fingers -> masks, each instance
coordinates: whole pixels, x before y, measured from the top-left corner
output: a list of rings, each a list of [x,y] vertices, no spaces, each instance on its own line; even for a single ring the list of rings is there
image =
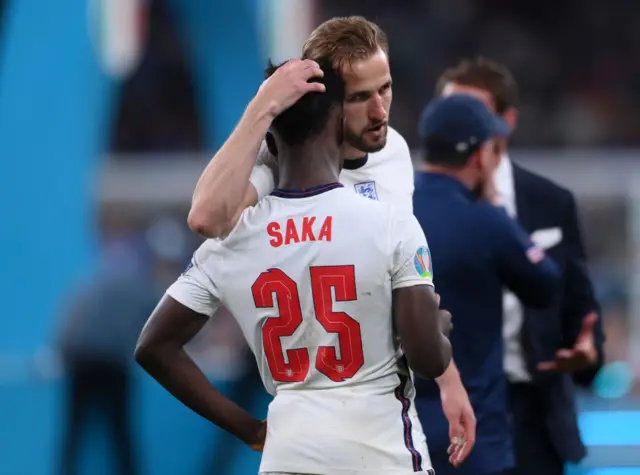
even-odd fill
[[[437,293],[435,293],[437,304],[439,307],[440,303],[440,295]]]
[[[306,85],[302,88],[307,92],[317,92],[322,93],[326,92],[326,88],[324,84],[315,82],[311,82],[313,83],[306,83]]]
[[[575,351],[571,349],[561,349],[557,351],[556,356],[557,359],[569,359],[575,356]]]
[[[450,458],[450,462],[456,468],[460,466],[467,458],[471,452],[474,444],[469,442],[470,441],[465,441],[452,455]]]
[[[447,450],[447,454],[449,455],[449,460],[452,465],[456,466],[457,460],[459,456],[459,453],[463,446],[465,438],[464,437],[465,430],[462,423],[462,418],[450,420],[449,428],[449,432],[450,444]]]
[[[325,85],[317,82],[307,82],[315,78],[322,78],[324,73],[317,62],[309,59],[303,60],[297,59],[293,59],[281,68],[282,74],[287,76],[289,81],[293,87],[297,89],[301,95],[311,92],[326,92]]]
[[[260,453],[263,452],[264,447],[264,443],[257,443],[259,444],[254,444],[250,445],[250,448],[255,451]]]
[[[544,361],[546,362],[541,362],[537,364],[537,369],[540,371],[555,371],[559,370],[558,363],[554,361]]]
[[[295,73],[298,77],[306,82],[307,81],[313,78],[320,78],[324,76],[324,73],[315,61],[307,59],[308,60],[293,59],[281,68],[284,72]]]
[[[587,338],[591,336],[593,332],[593,328],[598,319],[598,316],[596,312],[591,312],[583,319],[580,332],[575,340],[579,340]]]
[[[471,452],[475,444],[476,434],[476,420],[472,409],[468,407],[463,413],[459,421],[453,421],[450,425],[450,445],[447,450],[449,457],[449,462],[456,468],[460,466],[467,458]]]

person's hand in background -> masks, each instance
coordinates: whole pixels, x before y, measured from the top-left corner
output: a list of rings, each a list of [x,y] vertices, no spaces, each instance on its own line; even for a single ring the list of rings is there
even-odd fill
[[[549,371],[567,373],[571,373],[581,371],[589,368],[595,365],[598,359],[598,352],[595,344],[594,329],[598,316],[595,312],[590,312],[583,320],[582,327],[572,348],[564,348],[557,351],[555,359],[551,361],[539,362],[536,368],[541,371]]]

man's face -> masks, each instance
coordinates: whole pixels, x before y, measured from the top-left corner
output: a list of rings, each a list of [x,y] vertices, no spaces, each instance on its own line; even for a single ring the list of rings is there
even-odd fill
[[[387,137],[388,119],[392,99],[391,76],[387,55],[381,49],[377,53],[367,59],[344,65],[342,69],[342,75],[346,84],[346,94],[344,107],[345,123],[345,140],[350,146],[367,153],[377,152],[385,146]]]

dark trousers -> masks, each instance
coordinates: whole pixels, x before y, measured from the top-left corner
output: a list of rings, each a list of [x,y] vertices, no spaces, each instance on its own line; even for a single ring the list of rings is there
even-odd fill
[[[510,398],[510,407],[513,419],[514,440],[516,459],[516,467],[513,471],[513,475],[564,475],[564,462],[558,454],[549,436],[549,430],[545,423],[545,409],[543,401],[534,385],[526,384],[510,384],[509,392]]]
[[[66,432],[63,437],[62,456],[59,475],[75,475],[81,473],[78,467],[79,454],[82,447],[83,436],[90,414],[95,411],[100,415],[103,425],[108,432],[108,438],[114,450],[117,473],[121,475],[136,475],[131,435],[129,425],[130,382],[127,368],[123,365],[98,361],[77,360],[68,363],[69,374],[67,379],[66,400]]]

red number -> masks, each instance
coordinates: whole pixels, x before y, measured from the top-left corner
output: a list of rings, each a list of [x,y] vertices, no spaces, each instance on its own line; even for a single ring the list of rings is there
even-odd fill
[[[261,274],[252,286],[252,292],[256,308],[274,308],[273,294],[276,295],[280,316],[268,318],[262,330],[264,348],[267,361],[274,380],[282,382],[298,382],[303,381],[309,371],[309,352],[303,348],[287,350],[288,364],[285,360],[280,338],[292,335],[303,322],[297,284],[283,272],[277,269],[272,269]]]
[[[341,355],[339,360],[335,347],[320,347],[317,354],[316,368],[332,380],[339,382],[353,377],[364,364],[364,359],[360,327],[359,323],[344,312],[334,312],[332,308],[333,303],[331,288],[335,289],[336,302],[357,300],[354,266],[331,266],[329,267],[310,267],[313,300],[316,317],[326,331],[330,333],[337,333]]]
[[[332,308],[333,304],[332,289],[334,289],[336,301],[355,301],[357,298],[354,266],[310,267],[312,295],[316,317],[326,331],[338,335],[340,358],[335,347],[319,347],[315,364],[318,370],[333,381],[340,382],[353,377],[364,364],[364,360],[360,324],[344,312],[334,312]],[[306,348],[293,349],[287,350],[286,355],[289,362],[286,362],[280,338],[292,335],[303,322],[298,292],[296,283],[283,272],[277,269],[272,269],[261,274],[251,288],[256,308],[273,308],[275,295],[280,312],[280,316],[268,318],[262,330],[266,358],[274,380],[281,382],[301,382],[306,378],[309,368],[309,354]]]

